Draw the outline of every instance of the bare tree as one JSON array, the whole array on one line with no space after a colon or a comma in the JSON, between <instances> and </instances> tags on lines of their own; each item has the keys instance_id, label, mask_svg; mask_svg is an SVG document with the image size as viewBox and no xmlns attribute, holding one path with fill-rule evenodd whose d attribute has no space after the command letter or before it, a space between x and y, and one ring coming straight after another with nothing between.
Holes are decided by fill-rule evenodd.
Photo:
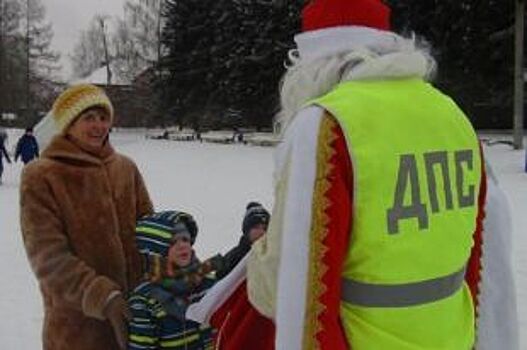
<instances>
[{"instance_id":1,"label":"bare tree","mask_svg":"<svg viewBox=\"0 0 527 350\"><path fill-rule=\"evenodd\" d=\"M98 21L101 28L102 39L104 50L104 56L105 60L104 63L106 67L107 77L107 85L111 85L112 81L112 71L110 65L110 60L108 44L106 34L106 20L109 18L106 16L97 16L96 19Z\"/></svg>"},{"instance_id":2,"label":"bare tree","mask_svg":"<svg viewBox=\"0 0 527 350\"><path fill-rule=\"evenodd\" d=\"M46 99L47 88L49 81L57 79L56 73L59 69L58 62L60 55L51 49L51 44L53 36L53 32L52 25L46 19L46 12L41 0L25 0L22 5L25 12L25 26L26 62L26 123L30 124L36 121L38 117L35 112L36 111L47 108L41 102Z\"/></svg>"},{"instance_id":3,"label":"bare tree","mask_svg":"<svg viewBox=\"0 0 527 350\"><path fill-rule=\"evenodd\" d=\"M123 80L130 81L147 65L137 49L136 48L136 43L130 25L125 20L119 19L112 37L112 43L115 50L116 65L115 66L116 74Z\"/></svg>"},{"instance_id":4,"label":"bare tree","mask_svg":"<svg viewBox=\"0 0 527 350\"><path fill-rule=\"evenodd\" d=\"M103 28L100 24L101 16L96 16L91 21L88 28L82 31L80 38L76 45L70 58L73 68L73 75L77 78L86 77L95 70L101 67L105 64L105 47L102 39L105 35ZM110 53L109 53L108 62L110 59ZM105 21L105 16L101 18Z\"/></svg>"},{"instance_id":5,"label":"bare tree","mask_svg":"<svg viewBox=\"0 0 527 350\"><path fill-rule=\"evenodd\" d=\"M20 81L17 74L21 57L21 42L20 27L22 12L20 5L16 0L0 0L0 112L4 111L13 110L18 103L17 90L17 85Z\"/></svg>"},{"instance_id":6,"label":"bare tree","mask_svg":"<svg viewBox=\"0 0 527 350\"><path fill-rule=\"evenodd\" d=\"M31 74L37 78L43 78L54 79L59 68L58 63L60 55L51 49L51 43L54 35L53 31L52 24L46 20L46 12L41 0L24 0L24 10L26 13L26 32L28 44L30 67Z\"/></svg>"},{"instance_id":7,"label":"bare tree","mask_svg":"<svg viewBox=\"0 0 527 350\"><path fill-rule=\"evenodd\" d=\"M162 10L163 0L126 0L124 7L124 18L118 21L116 30L113 37L113 43L116 50L116 60L118 60L118 74L123 78L131 80L144 69L155 65L159 62L162 52L161 42Z\"/></svg>"},{"instance_id":8,"label":"bare tree","mask_svg":"<svg viewBox=\"0 0 527 350\"><path fill-rule=\"evenodd\" d=\"M8 110L16 112L26 111L28 119L24 122L31 122L34 116L31 110L43 108L41 102L41 95L45 93L41 87L56 78L55 74L58 70L58 63L59 55L51 49L51 43L53 32L51 24L46 20L44 7L41 0L0 0L0 110Z\"/></svg>"}]
</instances>

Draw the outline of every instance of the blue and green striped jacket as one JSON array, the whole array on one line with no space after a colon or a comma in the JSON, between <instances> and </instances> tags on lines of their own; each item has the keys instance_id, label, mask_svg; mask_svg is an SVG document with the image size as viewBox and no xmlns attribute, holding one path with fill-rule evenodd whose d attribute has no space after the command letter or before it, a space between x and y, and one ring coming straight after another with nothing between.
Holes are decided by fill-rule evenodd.
<instances>
[{"instance_id":1,"label":"blue and green striped jacket","mask_svg":"<svg viewBox=\"0 0 527 350\"><path fill-rule=\"evenodd\" d=\"M206 277L198 287L183 295L167 289L158 283L148 282L143 283L136 287L129 299L129 304L132 314L132 319L129 325L129 350L151 350L164 349L177 350L181 349L190 350L213 350L213 329L203 326L193 321L185 319L185 313L188 305L200 300L207 290L213 286L216 281L215 279Z\"/></svg>"}]
</instances>

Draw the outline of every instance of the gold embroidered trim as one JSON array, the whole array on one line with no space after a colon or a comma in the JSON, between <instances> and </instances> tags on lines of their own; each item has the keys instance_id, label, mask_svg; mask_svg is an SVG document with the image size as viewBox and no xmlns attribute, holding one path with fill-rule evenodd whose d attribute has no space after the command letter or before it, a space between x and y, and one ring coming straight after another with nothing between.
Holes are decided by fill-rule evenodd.
<instances>
[{"instance_id":1,"label":"gold embroidered trim","mask_svg":"<svg viewBox=\"0 0 527 350\"><path fill-rule=\"evenodd\" d=\"M325 311L326 307L321 301L321 297L326 291L327 287L323 284L322 279L328 268L322 261L328 249L323 243L328 233L328 228L329 218L326 211L330 204L330 200L326 196L330 187L330 183L328 177L334 167L330 162L331 157L335 155L335 151L331 146L336 137L332 129L336 126L336 122L327 112L321 120L320 129L317 143L316 178L313 196L312 211L312 219L309 244L308 277L307 280L306 305L304 325L303 349L310 350L320 349L320 345L316 339L317 334L323 331L323 326L320 321L319 317Z\"/></svg>"}]
</instances>

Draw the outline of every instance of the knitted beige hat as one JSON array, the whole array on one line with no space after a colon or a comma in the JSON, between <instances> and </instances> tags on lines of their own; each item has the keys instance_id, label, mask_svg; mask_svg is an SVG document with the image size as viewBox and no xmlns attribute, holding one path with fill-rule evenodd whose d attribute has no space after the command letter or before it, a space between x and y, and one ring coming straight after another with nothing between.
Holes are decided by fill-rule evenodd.
<instances>
[{"instance_id":1,"label":"knitted beige hat","mask_svg":"<svg viewBox=\"0 0 527 350\"><path fill-rule=\"evenodd\" d=\"M75 119L84 111L92 107L101 107L106 109L112 121L114 116L113 107L109 99L104 90L94 85L88 84L78 84L70 87L63 92L55 101L50 112L35 126L34 134L42 148L45 148L52 138L59 133L64 133Z\"/></svg>"},{"instance_id":2,"label":"knitted beige hat","mask_svg":"<svg viewBox=\"0 0 527 350\"><path fill-rule=\"evenodd\" d=\"M51 112L57 126L59 132L64 132L74 119L87 109L93 107L101 107L107 110L110 116L110 119L113 120L113 107L109 99L103 90L95 85L85 84L79 84L71 87L64 91L54 102Z\"/></svg>"}]
</instances>

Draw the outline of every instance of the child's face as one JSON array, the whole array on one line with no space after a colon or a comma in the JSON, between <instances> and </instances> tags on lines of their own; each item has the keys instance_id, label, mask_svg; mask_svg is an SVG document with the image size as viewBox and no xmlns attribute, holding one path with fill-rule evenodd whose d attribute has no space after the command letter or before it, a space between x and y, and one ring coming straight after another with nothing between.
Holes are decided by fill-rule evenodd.
<instances>
[{"instance_id":1,"label":"child's face","mask_svg":"<svg viewBox=\"0 0 527 350\"><path fill-rule=\"evenodd\" d=\"M266 225L261 223L260 223L258 224L257 224L253 227L250 230L248 235L251 242L255 242L257 240L266 233Z\"/></svg>"},{"instance_id":2,"label":"child's face","mask_svg":"<svg viewBox=\"0 0 527 350\"><path fill-rule=\"evenodd\" d=\"M170 264L175 265L179 267L184 267L188 266L191 262L192 256L192 248L190 238L189 236L184 235L182 236L176 236L174 239L172 244L169 249L168 254L168 259Z\"/></svg>"}]
</instances>

